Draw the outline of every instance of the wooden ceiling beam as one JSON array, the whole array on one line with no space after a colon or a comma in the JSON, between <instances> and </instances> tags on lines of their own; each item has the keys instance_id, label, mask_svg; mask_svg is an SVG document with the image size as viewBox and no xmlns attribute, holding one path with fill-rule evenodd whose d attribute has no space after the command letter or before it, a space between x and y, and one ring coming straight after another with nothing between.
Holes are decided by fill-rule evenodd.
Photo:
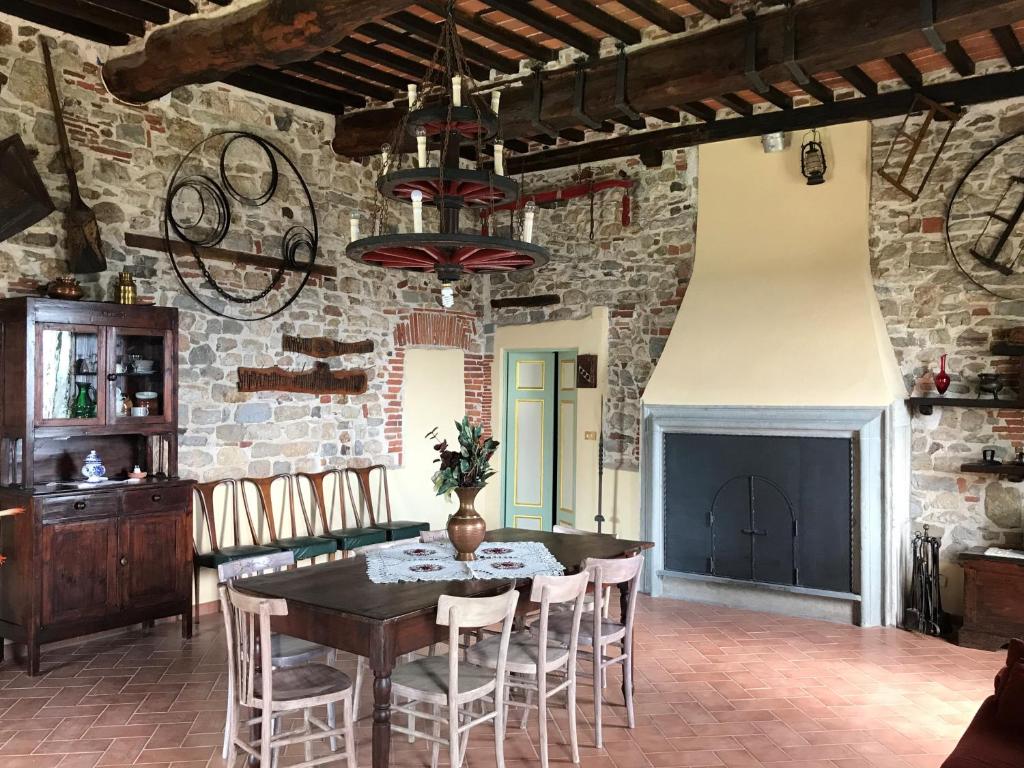
<instances>
[{"instance_id":1,"label":"wooden ceiling beam","mask_svg":"<svg viewBox=\"0 0 1024 768\"><path fill-rule=\"evenodd\" d=\"M742 97L734 93L726 93L715 97L721 104L741 116L752 116L754 111L752 104Z\"/></svg>"},{"instance_id":2,"label":"wooden ceiling beam","mask_svg":"<svg viewBox=\"0 0 1024 768\"><path fill-rule=\"evenodd\" d=\"M787 110L793 108L793 99L788 95L774 86L769 86L766 92L760 95L767 101L780 109Z\"/></svg>"},{"instance_id":3,"label":"wooden ceiling beam","mask_svg":"<svg viewBox=\"0 0 1024 768\"><path fill-rule=\"evenodd\" d=\"M663 122L672 123L678 123L680 120L680 112L671 107L652 109L645 113Z\"/></svg>"},{"instance_id":4,"label":"wooden ceiling beam","mask_svg":"<svg viewBox=\"0 0 1024 768\"><path fill-rule=\"evenodd\" d=\"M294 105L330 114L340 114L344 108L344 104L331 100L325 100L305 92L293 89L279 82L275 82L252 71L244 71L233 74L223 79L224 83Z\"/></svg>"},{"instance_id":5,"label":"wooden ceiling beam","mask_svg":"<svg viewBox=\"0 0 1024 768\"><path fill-rule=\"evenodd\" d=\"M899 76L903 80L906 85L912 88L919 88L923 83L923 77L921 72L909 57L903 53L890 56L885 58L887 62Z\"/></svg>"},{"instance_id":6,"label":"wooden ceiling beam","mask_svg":"<svg viewBox=\"0 0 1024 768\"><path fill-rule=\"evenodd\" d=\"M974 75L976 71L976 64L960 43L956 40L949 40L945 42L945 48L944 55L958 74L964 77L969 77Z\"/></svg>"},{"instance_id":7,"label":"wooden ceiling beam","mask_svg":"<svg viewBox=\"0 0 1024 768\"><path fill-rule=\"evenodd\" d=\"M682 105L678 108L692 116L705 122L714 122L717 118L717 111L713 108L701 101L693 101Z\"/></svg>"},{"instance_id":8,"label":"wooden ceiling beam","mask_svg":"<svg viewBox=\"0 0 1024 768\"><path fill-rule=\"evenodd\" d=\"M655 153L726 140L754 137L777 131L801 131L858 121L875 120L904 115L912 105L916 92L911 89L903 89L869 97L846 99L829 104L762 113L752 117L719 120L715 122L675 126L642 133L589 142L583 145L553 149L506 159L506 170L511 174L541 172L580 164ZM1015 97L1024 91L1024 70L1014 70L924 86L922 92L934 101L965 106Z\"/></svg>"},{"instance_id":9,"label":"wooden ceiling beam","mask_svg":"<svg viewBox=\"0 0 1024 768\"><path fill-rule=\"evenodd\" d=\"M354 75L374 84L399 90L405 90L409 80L389 72L353 60L333 51L326 51L312 61L319 63L321 62L331 67Z\"/></svg>"},{"instance_id":10,"label":"wooden ceiling beam","mask_svg":"<svg viewBox=\"0 0 1024 768\"><path fill-rule=\"evenodd\" d=\"M187 14L194 14L197 10L195 4L190 0L147 0L150 2L180 13Z\"/></svg>"},{"instance_id":11,"label":"wooden ceiling beam","mask_svg":"<svg viewBox=\"0 0 1024 768\"><path fill-rule=\"evenodd\" d=\"M261 67L254 67L249 69L247 73L283 88L302 93L329 103L336 103L346 107L358 107L365 106L366 100L359 96L296 76L280 70L273 70Z\"/></svg>"},{"instance_id":12,"label":"wooden ceiling beam","mask_svg":"<svg viewBox=\"0 0 1024 768\"><path fill-rule=\"evenodd\" d=\"M425 42L417 37L378 23L371 23L358 28L359 33L373 38L382 44L389 45L402 51L418 57L429 63L434 59L436 48L436 42ZM466 57L470 59L466 62L469 74L478 81L487 81L490 77L490 67L474 62L470 57ZM443 66L443 61L439 61L439 65Z\"/></svg>"},{"instance_id":13,"label":"wooden ceiling beam","mask_svg":"<svg viewBox=\"0 0 1024 768\"><path fill-rule=\"evenodd\" d=\"M628 45L636 44L642 41L642 36L640 31L603 10L588 0L548 0L554 5L569 13L581 21L603 32Z\"/></svg>"},{"instance_id":14,"label":"wooden ceiling beam","mask_svg":"<svg viewBox=\"0 0 1024 768\"><path fill-rule=\"evenodd\" d=\"M145 33L145 24L140 20L106 8L79 0L26 0L27 3L41 9L67 16L108 29L112 31L136 37L143 37Z\"/></svg>"},{"instance_id":15,"label":"wooden ceiling beam","mask_svg":"<svg viewBox=\"0 0 1024 768\"><path fill-rule=\"evenodd\" d=\"M834 91L814 77L808 77L807 82L803 83L798 83L797 86L810 96L823 104L833 103L835 99Z\"/></svg>"},{"instance_id":16,"label":"wooden ceiling beam","mask_svg":"<svg viewBox=\"0 0 1024 768\"><path fill-rule=\"evenodd\" d=\"M182 85L215 82L255 64L273 68L311 59L349 35L368 20L399 11L408 4L408 0L336 0L326 3L321 0L255 0L228 12L191 16L152 30L141 49L109 58L103 68L105 82L113 95L130 102L141 102L160 97ZM59 0L64 6L77 0Z\"/></svg>"},{"instance_id":17,"label":"wooden ceiling beam","mask_svg":"<svg viewBox=\"0 0 1024 768\"><path fill-rule=\"evenodd\" d=\"M287 73L296 73L319 80L341 90L380 101L387 101L395 97L395 90L382 87L349 76L332 68L329 64L317 60L310 62L299 62L288 65L283 71Z\"/></svg>"},{"instance_id":18,"label":"wooden ceiling beam","mask_svg":"<svg viewBox=\"0 0 1024 768\"><path fill-rule=\"evenodd\" d=\"M686 31L687 23L684 17L668 9L657 0L618 0L619 4L632 11L645 20L671 33L678 33Z\"/></svg>"},{"instance_id":19,"label":"wooden ceiling beam","mask_svg":"<svg viewBox=\"0 0 1024 768\"><path fill-rule=\"evenodd\" d=\"M1024 66L1024 51L1012 26L1008 25L993 28L991 32L1008 63L1012 67L1017 67Z\"/></svg>"},{"instance_id":20,"label":"wooden ceiling beam","mask_svg":"<svg viewBox=\"0 0 1024 768\"><path fill-rule=\"evenodd\" d=\"M429 70L426 65L372 45L350 38L339 41L335 46L337 50L354 54L362 58L382 65L396 71L404 73L412 78L407 82L419 82L425 78Z\"/></svg>"},{"instance_id":21,"label":"wooden ceiling beam","mask_svg":"<svg viewBox=\"0 0 1024 768\"><path fill-rule=\"evenodd\" d=\"M165 24L169 22L170 16L167 8L144 0L88 0L93 4L114 12L139 20L156 24Z\"/></svg>"},{"instance_id":22,"label":"wooden ceiling beam","mask_svg":"<svg viewBox=\"0 0 1024 768\"><path fill-rule=\"evenodd\" d=\"M522 22L547 35L590 55L596 55L599 51L600 45L598 41L574 27L539 10L525 0L483 0L489 7Z\"/></svg>"},{"instance_id":23,"label":"wooden ceiling beam","mask_svg":"<svg viewBox=\"0 0 1024 768\"><path fill-rule=\"evenodd\" d=\"M127 34L115 31L103 26L78 19L62 13L55 12L29 4L26 0L4 0L3 10L29 22L39 24L106 45L115 46L127 45L133 39Z\"/></svg>"},{"instance_id":24,"label":"wooden ceiling beam","mask_svg":"<svg viewBox=\"0 0 1024 768\"><path fill-rule=\"evenodd\" d=\"M837 70L841 77L864 96L876 96L878 93L878 84L858 66L849 66Z\"/></svg>"},{"instance_id":25,"label":"wooden ceiling beam","mask_svg":"<svg viewBox=\"0 0 1024 768\"><path fill-rule=\"evenodd\" d=\"M454 18L457 26L485 37L503 46L520 53L529 58L544 62L555 61L558 57L557 50L539 44L483 19L480 14L470 14L454 9ZM445 6L437 0L420 0L417 5L442 18L445 18Z\"/></svg>"},{"instance_id":26,"label":"wooden ceiling beam","mask_svg":"<svg viewBox=\"0 0 1024 768\"><path fill-rule=\"evenodd\" d=\"M461 45L464 53L467 58L484 66L506 74L515 74L520 70L517 62L500 55L485 47L472 41L460 38ZM428 42L435 47L441 34L441 23L435 23L407 11L402 11L388 17L387 21Z\"/></svg>"},{"instance_id":27,"label":"wooden ceiling beam","mask_svg":"<svg viewBox=\"0 0 1024 768\"><path fill-rule=\"evenodd\" d=\"M729 5L721 0L688 0L689 3L703 13L717 20L722 20L728 18L731 14L731 9Z\"/></svg>"}]
</instances>

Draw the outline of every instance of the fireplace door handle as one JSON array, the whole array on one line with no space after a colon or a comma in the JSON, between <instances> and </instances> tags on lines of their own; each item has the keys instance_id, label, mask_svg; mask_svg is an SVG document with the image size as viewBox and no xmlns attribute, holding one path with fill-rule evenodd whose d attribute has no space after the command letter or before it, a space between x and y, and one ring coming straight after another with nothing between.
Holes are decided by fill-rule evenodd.
<instances>
[{"instance_id":1,"label":"fireplace door handle","mask_svg":"<svg viewBox=\"0 0 1024 768\"><path fill-rule=\"evenodd\" d=\"M767 535L767 531L754 529L742 529L741 532L746 535L765 536Z\"/></svg>"}]
</instances>

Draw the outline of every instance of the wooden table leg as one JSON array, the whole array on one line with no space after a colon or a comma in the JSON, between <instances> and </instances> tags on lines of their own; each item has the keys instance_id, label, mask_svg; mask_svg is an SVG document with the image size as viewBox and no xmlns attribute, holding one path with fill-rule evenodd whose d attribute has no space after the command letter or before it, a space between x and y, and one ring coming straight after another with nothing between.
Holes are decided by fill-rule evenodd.
<instances>
[{"instance_id":1,"label":"wooden table leg","mask_svg":"<svg viewBox=\"0 0 1024 768\"><path fill-rule=\"evenodd\" d=\"M620 621L625 624L629 606L631 582L623 582L618 585L620 596ZM630 695L627 684L627 680L632 679L632 675L627 675L623 666L623 673L622 690L624 698L624 702L628 702ZM633 658L631 653L629 658L623 664L629 664L632 672L633 668ZM625 650L625 643L623 643L623 650Z\"/></svg>"},{"instance_id":2,"label":"wooden table leg","mask_svg":"<svg viewBox=\"0 0 1024 768\"><path fill-rule=\"evenodd\" d=\"M373 631L374 641L370 664L374 677L373 692L374 698L372 738L372 768L388 768L390 764L391 720L391 675L395 662L393 638L389 635L389 625L379 625Z\"/></svg>"}]
</instances>

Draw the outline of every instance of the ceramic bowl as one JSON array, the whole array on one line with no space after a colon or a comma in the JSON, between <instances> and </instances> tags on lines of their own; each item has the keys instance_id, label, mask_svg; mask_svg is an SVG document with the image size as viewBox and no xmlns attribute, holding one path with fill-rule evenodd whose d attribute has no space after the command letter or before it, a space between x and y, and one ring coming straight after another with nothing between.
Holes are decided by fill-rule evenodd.
<instances>
[{"instance_id":1,"label":"ceramic bowl","mask_svg":"<svg viewBox=\"0 0 1024 768\"><path fill-rule=\"evenodd\" d=\"M151 391L141 391L137 392L135 396L136 400L156 400L158 397L158 393Z\"/></svg>"}]
</instances>

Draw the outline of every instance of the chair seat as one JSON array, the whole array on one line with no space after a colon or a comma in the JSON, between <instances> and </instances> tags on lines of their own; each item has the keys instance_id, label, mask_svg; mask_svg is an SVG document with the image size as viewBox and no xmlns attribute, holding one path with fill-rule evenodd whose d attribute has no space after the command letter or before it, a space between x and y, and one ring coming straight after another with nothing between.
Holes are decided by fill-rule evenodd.
<instances>
[{"instance_id":1,"label":"chair seat","mask_svg":"<svg viewBox=\"0 0 1024 768\"><path fill-rule=\"evenodd\" d=\"M338 544L335 539L322 537L305 536L279 539L275 542L279 547L293 552L297 561L335 553L338 549Z\"/></svg>"},{"instance_id":2,"label":"chair seat","mask_svg":"<svg viewBox=\"0 0 1024 768\"><path fill-rule=\"evenodd\" d=\"M568 644L572 627L572 613L568 612L551 613L548 622L549 636L560 642ZM608 643L625 635L625 628L623 624L607 619L602 619L601 626L601 639ZM579 633L579 644L593 646L593 640L594 612L583 612ZM534 631L537 627L537 623L530 628Z\"/></svg>"},{"instance_id":3,"label":"chair seat","mask_svg":"<svg viewBox=\"0 0 1024 768\"><path fill-rule=\"evenodd\" d=\"M386 531L378 528L366 527L355 527L332 530L326 535L335 540L340 550L349 550L368 545L385 542L387 538Z\"/></svg>"},{"instance_id":4,"label":"chair seat","mask_svg":"<svg viewBox=\"0 0 1024 768\"><path fill-rule=\"evenodd\" d=\"M274 554L282 551L282 547L270 545L238 545L240 546L225 547L215 552L197 553L194 557L195 562L202 567L214 569L225 563L247 558Z\"/></svg>"},{"instance_id":5,"label":"chair seat","mask_svg":"<svg viewBox=\"0 0 1024 768\"><path fill-rule=\"evenodd\" d=\"M352 680L344 673L326 664L305 664L301 666L272 670L273 700L277 702L292 701L343 693L352 687ZM258 698L262 698L262 677L258 673L254 679L254 695Z\"/></svg>"},{"instance_id":6,"label":"chair seat","mask_svg":"<svg viewBox=\"0 0 1024 768\"><path fill-rule=\"evenodd\" d=\"M392 674L392 693L418 699L432 699L442 703L447 697L449 688L449 656L441 655L424 657L397 667ZM460 662L458 688L460 699L479 697L494 689L496 681L495 671L464 662Z\"/></svg>"},{"instance_id":7,"label":"chair seat","mask_svg":"<svg viewBox=\"0 0 1024 768\"><path fill-rule=\"evenodd\" d=\"M272 663L275 668L293 667L312 661L329 653L330 649L322 645L288 635L274 633L272 637L271 645Z\"/></svg>"},{"instance_id":8,"label":"chair seat","mask_svg":"<svg viewBox=\"0 0 1024 768\"><path fill-rule=\"evenodd\" d=\"M421 532L429 530L429 523L425 522L403 521L396 521L392 522L380 522L373 526L386 531L387 541L393 541L414 538L418 538Z\"/></svg>"},{"instance_id":9,"label":"chair seat","mask_svg":"<svg viewBox=\"0 0 1024 768\"><path fill-rule=\"evenodd\" d=\"M507 659L507 669L511 672L527 674L536 672L539 659L539 644L536 636L528 632L517 632L510 636ZM499 655L501 640L501 636L492 636L466 648L466 660L474 664L491 669L496 669ZM549 643L546 652L546 666L548 671L562 667L568 655L568 649L563 643Z\"/></svg>"}]
</instances>

